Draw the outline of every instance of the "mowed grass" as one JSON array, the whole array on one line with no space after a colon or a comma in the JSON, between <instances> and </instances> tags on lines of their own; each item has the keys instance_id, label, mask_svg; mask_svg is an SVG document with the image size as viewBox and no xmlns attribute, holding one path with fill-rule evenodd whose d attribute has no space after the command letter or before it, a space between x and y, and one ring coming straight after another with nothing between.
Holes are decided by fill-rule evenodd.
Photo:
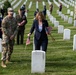
<instances>
[{"instance_id":1,"label":"mowed grass","mask_svg":"<svg viewBox=\"0 0 76 75\"><path fill-rule=\"evenodd\" d=\"M54 9L52 15L59 21L60 25L64 25L64 28L68 28L71 29L71 39L69 40L63 40L63 34L58 34L58 32L57 28L54 27L54 26L47 17L47 19L49 23L49 26L50 24L53 28L52 32L51 32L55 39L55 41L52 41L51 37L49 35L48 37L49 41L46 55L46 64L45 73L42 74L38 73L31 73L31 53L33 49L33 44L32 46L33 40L33 34L31 37L31 44L27 46L25 44L26 38L27 40L27 35L29 32L32 25L33 20L34 16L33 17L34 13L34 12L36 8L36 3L35 1L37 0L32 0L33 2L33 4L30 10L29 9L27 20L28 18L28 22L26 26L24 40L24 44L22 45L17 45L15 40L15 43L14 50L12 55L11 60L13 63L8 64L7 67L8 68L3 69L5 68L0 67L0 75L76 75L76 52L74 51L73 50L73 35L76 34L76 27L73 27L73 24L68 24L68 22L64 22L64 20L60 18L56 12L58 9L58 8L54 3ZM39 9L40 11L43 10L42 1L40 1L39 4ZM67 15L67 8L63 6L63 8L62 12ZM21 4L22 6L23 0L20 5L14 10L17 12L20 6ZM30 2L30 0L28 0L26 5L27 9ZM49 9L49 6L47 2L46 3L47 9ZM73 7L70 7L71 10L73 10ZM68 16L70 16L69 14ZM0 54L1 56L1 52ZM1 60L0 62L1 64Z\"/></svg>"}]
</instances>

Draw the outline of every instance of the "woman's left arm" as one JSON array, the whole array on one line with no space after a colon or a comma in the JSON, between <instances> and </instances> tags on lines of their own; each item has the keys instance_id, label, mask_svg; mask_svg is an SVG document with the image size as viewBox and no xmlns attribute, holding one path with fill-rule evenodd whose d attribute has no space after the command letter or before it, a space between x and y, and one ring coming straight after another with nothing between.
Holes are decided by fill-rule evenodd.
<instances>
[{"instance_id":1,"label":"woman's left arm","mask_svg":"<svg viewBox=\"0 0 76 75\"><path fill-rule=\"evenodd\" d=\"M47 28L49 25L47 19L45 23L47 24L45 24Z\"/></svg>"},{"instance_id":2,"label":"woman's left arm","mask_svg":"<svg viewBox=\"0 0 76 75\"><path fill-rule=\"evenodd\" d=\"M49 32L47 33L51 36L52 40L55 40L51 33ZM46 27L49 27L48 21L46 19ZM48 29L48 31L49 31L49 30Z\"/></svg>"}]
</instances>

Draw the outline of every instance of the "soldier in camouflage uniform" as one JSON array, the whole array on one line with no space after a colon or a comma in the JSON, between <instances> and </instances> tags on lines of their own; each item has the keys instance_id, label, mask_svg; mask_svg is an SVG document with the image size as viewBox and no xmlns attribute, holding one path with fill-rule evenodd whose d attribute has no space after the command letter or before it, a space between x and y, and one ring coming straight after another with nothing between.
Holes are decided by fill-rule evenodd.
<instances>
[{"instance_id":1,"label":"soldier in camouflage uniform","mask_svg":"<svg viewBox=\"0 0 76 75\"><path fill-rule=\"evenodd\" d=\"M2 62L1 65L3 67L5 68L6 67L6 63L8 63L10 61L10 58L13 51L13 45L14 45L14 37L15 37L15 35L17 34L17 31L18 31L18 25L17 25L17 22L16 19L13 17L13 9L12 8L8 8L8 15L3 19L3 21L2 21L2 31L3 31L3 35L2 35L2 47L3 47L3 50L2 50L2 58L1 58ZM5 62L7 62L5 63Z\"/></svg>"}]
</instances>

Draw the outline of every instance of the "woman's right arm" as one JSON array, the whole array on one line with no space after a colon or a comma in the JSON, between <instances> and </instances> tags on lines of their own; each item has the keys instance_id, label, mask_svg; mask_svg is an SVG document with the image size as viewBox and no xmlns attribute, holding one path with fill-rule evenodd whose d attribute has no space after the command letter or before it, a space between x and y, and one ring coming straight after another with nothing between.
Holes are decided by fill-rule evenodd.
<instances>
[{"instance_id":1,"label":"woman's right arm","mask_svg":"<svg viewBox=\"0 0 76 75\"><path fill-rule=\"evenodd\" d=\"M30 36L32 34L35 28L35 21L34 19L32 26L30 30L30 33L27 35Z\"/></svg>"}]
</instances>

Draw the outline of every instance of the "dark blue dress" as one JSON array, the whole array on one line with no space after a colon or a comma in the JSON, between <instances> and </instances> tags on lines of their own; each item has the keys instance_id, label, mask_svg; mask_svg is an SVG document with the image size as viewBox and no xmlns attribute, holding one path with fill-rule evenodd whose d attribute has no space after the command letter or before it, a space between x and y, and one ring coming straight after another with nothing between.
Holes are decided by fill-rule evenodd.
<instances>
[{"instance_id":1,"label":"dark blue dress","mask_svg":"<svg viewBox=\"0 0 76 75\"><path fill-rule=\"evenodd\" d=\"M2 18L0 16L0 38L2 38L2 32L1 28Z\"/></svg>"}]
</instances>

